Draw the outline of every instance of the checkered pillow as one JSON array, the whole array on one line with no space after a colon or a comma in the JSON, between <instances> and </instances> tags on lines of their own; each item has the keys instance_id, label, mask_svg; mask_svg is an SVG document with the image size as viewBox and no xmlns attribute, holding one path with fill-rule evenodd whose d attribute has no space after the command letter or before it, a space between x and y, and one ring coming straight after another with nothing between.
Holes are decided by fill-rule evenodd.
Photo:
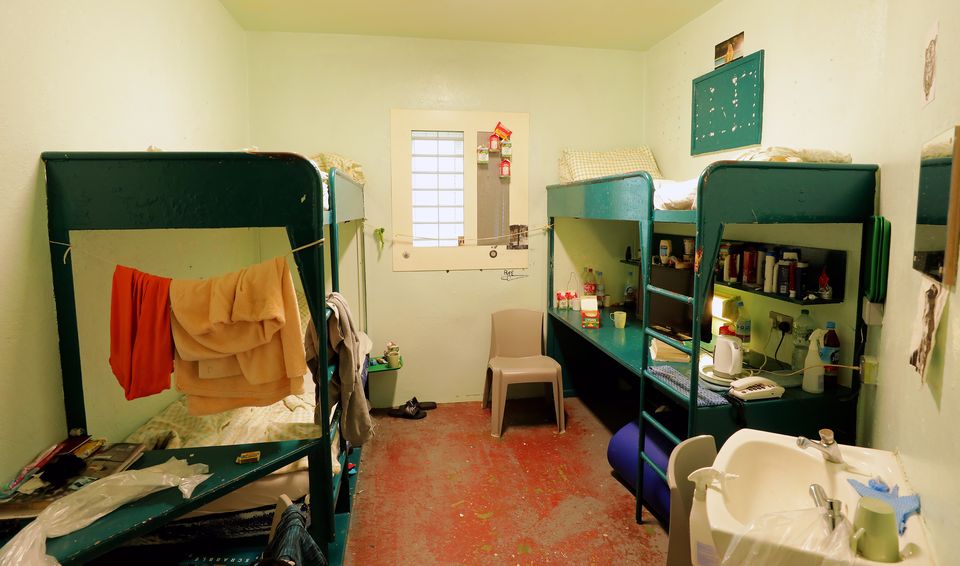
<instances>
[{"instance_id":1,"label":"checkered pillow","mask_svg":"<svg viewBox=\"0 0 960 566\"><path fill-rule=\"evenodd\" d=\"M336 168L345 174L355 182L361 186L365 185L365 175L362 167L358 162L343 156L333 153L320 153L310 158L312 159L322 171L327 172L331 168Z\"/></svg>"},{"instance_id":2,"label":"checkered pillow","mask_svg":"<svg viewBox=\"0 0 960 566\"><path fill-rule=\"evenodd\" d=\"M612 175L640 171L646 171L655 179L661 179L662 176L652 153L648 147L640 147L601 152L596 152L572 150L563 150L559 162L559 174L561 184Z\"/></svg>"}]
</instances>

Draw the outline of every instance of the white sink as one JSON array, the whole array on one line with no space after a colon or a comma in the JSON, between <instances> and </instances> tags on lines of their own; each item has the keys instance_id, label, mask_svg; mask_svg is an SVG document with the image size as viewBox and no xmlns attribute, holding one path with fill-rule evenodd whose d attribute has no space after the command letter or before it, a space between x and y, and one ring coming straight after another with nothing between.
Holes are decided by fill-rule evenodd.
<instances>
[{"instance_id":1,"label":"white sink","mask_svg":"<svg viewBox=\"0 0 960 566\"><path fill-rule=\"evenodd\" d=\"M798 449L795 437L748 429L742 429L729 438L719 452L713 467L740 477L725 481L722 491L711 489L707 492L707 516L718 552L722 557L735 535L745 532L752 521L766 514L812 508L814 504L809 494L809 485L816 483L823 487L827 497L843 501L843 511L848 520L852 521L860 496L846 480L852 478L865 483L872 477L879 476L890 486L899 485L902 496L915 492L910 488L895 453L846 445L840 445L845 465L826 462L822 453L814 448ZM921 516L913 515L908 519L905 534L900 537L901 550L910 544L915 554L905 559L899 564L934 564ZM817 558L798 551L797 564ZM857 564L880 564L859 557Z\"/></svg>"}]
</instances>

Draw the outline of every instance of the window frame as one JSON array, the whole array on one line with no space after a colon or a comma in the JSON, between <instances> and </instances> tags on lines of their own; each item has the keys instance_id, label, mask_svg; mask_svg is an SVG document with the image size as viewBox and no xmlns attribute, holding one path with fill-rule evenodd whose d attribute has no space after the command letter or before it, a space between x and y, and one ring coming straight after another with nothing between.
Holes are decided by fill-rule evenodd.
<instances>
[{"instance_id":1,"label":"window frame","mask_svg":"<svg viewBox=\"0 0 960 566\"><path fill-rule=\"evenodd\" d=\"M513 154L511 164L509 224L528 225L529 117L527 113L394 109L391 112L391 138L392 250L394 271L426 271L492 269L524 269L528 267L528 249L509 249L504 245L493 246L474 242L477 235L477 162L476 147L471 141L477 139L477 132L492 131L499 121L512 130ZM453 247L415 247L412 243L413 228L412 199L412 150L411 135L412 131L449 131L464 132L463 176L463 212L465 245ZM487 167L499 167L499 154L492 154Z\"/></svg>"},{"instance_id":2,"label":"window frame","mask_svg":"<svg viewBox=\"0 0 960 566\"><path fill-rule=\"evenodd\" d=\"M465 236L464 217L464 190L463 185L465 174L463 161L466 148L463 131L413 130L410 135L411 151L411 196L434 196L435 203L431 204L418 203L416 198L411 199L413 248L457 247L458 237ZM417 176L432 177L437 186L432 189L417 187ZM436 150L428 153L418 152L417 147L418 142L432 142L436 142ZM452 159L461 161L459 170L446 171L441 162ZM454 149L459 142L460 152L444 153L441 149L443 142L453 142ZM434 160L432 171L416 169L418 160ZM436 226L436 234L422 236L418 233L418 226ZM436 220L417 220L418 211L429 212L436 211ZM453 226L453 236L446 236L442 233L444 226ZM445 187L441 180L452 177L454 187ZM443 218L445 210L454 214L453 220ZM454 203L444 202L444 198L453 195ZM452 136L458 133L459 139Z\"/></svg>"}]
</instances>

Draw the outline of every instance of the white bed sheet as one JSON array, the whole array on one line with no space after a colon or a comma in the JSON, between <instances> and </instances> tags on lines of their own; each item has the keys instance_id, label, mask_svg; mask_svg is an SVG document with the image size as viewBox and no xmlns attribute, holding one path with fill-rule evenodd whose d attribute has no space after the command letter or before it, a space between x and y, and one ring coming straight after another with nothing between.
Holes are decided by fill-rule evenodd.
<instances>
[{"instance_id":1,"label":"white bed sheet","mask_svg":"<svg viewBox=\"0 0 960 566\"><path fill-rule=\"evenodd\" d=\"M127 437L126 442L145 443L150 449L159 445L169 437L166 448L214 446L320 437L322 433L321 427L313 422L315 405L312 388L308 386L308 391L300 395L292 395L268 407L244 407L213 415L193 416L188 413L184 397L178 399ZM303 458L261 479L244 486L191 513L187 517L239 511L275 504L278 496L283 493L296 500L309 492L307 458ZM331 443L332 474L339 474L339 430ZM312 376L304 380L312 386ZM336 407L330 413L333 418Z\"/></svg>"},{"instance_id":2,"label":"white bed sheet","mask_svg":"<svg viewBox=\"0 0 960 566\"><path fill-rule=\"evenodd\" d=\"M659 210L690 210L695 209L699 177L682 181L666 180L654 180L654 207Z\"/></svg>"}]
</instances>

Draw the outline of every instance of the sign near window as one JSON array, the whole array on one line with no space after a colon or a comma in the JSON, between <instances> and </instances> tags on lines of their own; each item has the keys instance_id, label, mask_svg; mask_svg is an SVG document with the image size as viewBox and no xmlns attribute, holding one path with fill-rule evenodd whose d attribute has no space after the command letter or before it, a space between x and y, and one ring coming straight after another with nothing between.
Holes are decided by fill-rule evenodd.
<instances>
[{"instance_id":1,"label":"sign near window","mask_svg":"<svg viewBox=\"0 0 960 566\"><path fill-rule=\"evenodd\" d=\"M415 271L465 269L506 269L527 267L527 239L528 114L509 113L406 110L393 110L391 116L391 144L393 243L394 271ZM501 155L502 141L494 129L507 124L512 130L505 130L511 159ZM495 150L489 142L491 136L499 138ZM508 160L508 174L504 174L502 162Z\"/></svg>"}]
</instances>

